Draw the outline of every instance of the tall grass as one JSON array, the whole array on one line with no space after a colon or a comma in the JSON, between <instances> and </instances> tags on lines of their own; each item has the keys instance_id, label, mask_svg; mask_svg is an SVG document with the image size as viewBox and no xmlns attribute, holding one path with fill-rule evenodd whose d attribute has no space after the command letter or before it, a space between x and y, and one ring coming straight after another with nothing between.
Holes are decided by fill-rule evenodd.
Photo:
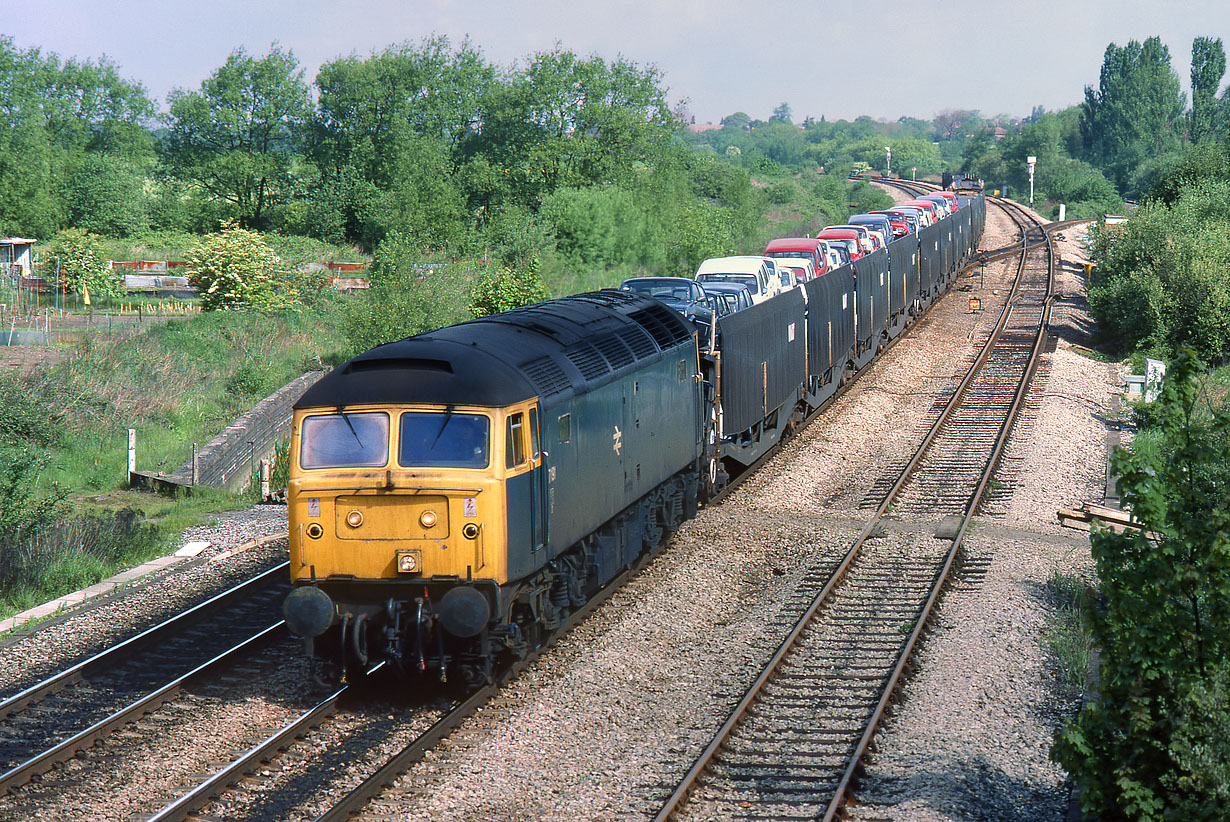
<instances>
[{"instance_id":1,"label":"tall grass","mask_svg":"<svg viewBox=\"0 0 1230 822\"><path fill-rule=\"evenodd\" d=\"M1093 653L1093 637L1086 623L1086 615L1093 593L1086 582L1075 575L1057 571L1047 580L1047 588L1056 607L1056 613L1049 622L1043 637L1043 645L1051 653L1061 685L1072 694L1082 694L1086 690Z\"/></svg>"},{"instance_id":2,"label":"tall grass","mask_svg":"<svg viewBox=\"0 0 1230 822\"><path fill-rule=\"evenodd\" d=\"M170 536L158 528L141 522L139 514L131 509L124 509L111 515L93 515L31 521L0 533L0 618L4 618L67 592L87 587L123 569L164 552Z\"/></svg>"}]
</instances>

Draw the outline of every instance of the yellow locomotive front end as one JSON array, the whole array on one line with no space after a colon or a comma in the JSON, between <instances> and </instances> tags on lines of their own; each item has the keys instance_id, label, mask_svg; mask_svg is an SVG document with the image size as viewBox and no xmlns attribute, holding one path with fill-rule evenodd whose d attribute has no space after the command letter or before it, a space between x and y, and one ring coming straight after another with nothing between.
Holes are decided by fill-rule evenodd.
<instances>
[{"instance_id":1,"label":"yellow locomotive front end","mask_svg":"<svg viewBox=\"0 0 1230 822\"><path fill-rule=\"evenodd\" d=\"M508 580L507 483L536 469L541 464L536 434L537 406L533 400L506 407L371 404L299 408L294 413L288 495L291 575L297 587L283 608L292 631L315 641L315 655L339 663L341 675L378 657L396 662L406 670L437 673L442 677L460 665L468 678L480 681L488 676L493 639L487 630L503 621L502 587Z\"/></svg>"},{"instance_id":2,"label":"yellow locomotive front end","mask_svg":"<svg viewBox=\"0 0 1230 822\"><path fill-rule=\"evenodd\" d=\"M498 547L502 542L503 502L501 479L493 468L491 434L497 413L490 408L352 407L343 411L318 409L296 412L291 457L293 464L289 489L292 577L296 581L342 577L381 580L445 577L468 579L480 576L502 581L505 576Z\"/></svg>"}]
</instances>

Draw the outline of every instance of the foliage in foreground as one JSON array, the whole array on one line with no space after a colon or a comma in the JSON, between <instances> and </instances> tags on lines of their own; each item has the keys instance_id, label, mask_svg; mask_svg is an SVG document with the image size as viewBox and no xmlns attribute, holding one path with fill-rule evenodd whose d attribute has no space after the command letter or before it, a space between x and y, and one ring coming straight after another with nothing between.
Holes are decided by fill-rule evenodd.
<instances>
[{"instance_id":1,"label":"foliage in foreground","mask_svg":"<svg viewBox=\"0 0 1230 822\"><path fill-rule=\"evenodd\" d=\"M1089 295L1090 306L1102 330L1129 351L1141 348L1167 354L1191 346L1203 357L1216 361L1230 351L1230 240L1224 227L1230 223L1230 179L1202 179L1178 191L1172 204L1157 200L1145 205L1126 223L1116 226L1097 225L1091 230L1092 254L1097 263L1096 282Z\"/></svg>"},{"instance_id":2,"label":"foliage in foreground","mask_svg":"<svg viewBox=\"0 0 1230 822\"><path fill-rule=\"evenodd\" d=\"M1121 449L1112 456L1122 496L1142 525L1142 530L1118 534L1098 530L1091 539L1104 604L1092 614L1092 631L1101 650L1100 693L1056 738L1051 754L1082 787L1082 809L1106 821L1222 819L1230 749L1224 729L1230 724L1230 707L1225 699L1230 643L1230 412L1223 401L1211 403L1200 375L1202 367L1191 351L1185 351L1170 365L1161 396L1145 421L1160 434L1160 447L1131 452Z\"/></svg>"}]
</instances>

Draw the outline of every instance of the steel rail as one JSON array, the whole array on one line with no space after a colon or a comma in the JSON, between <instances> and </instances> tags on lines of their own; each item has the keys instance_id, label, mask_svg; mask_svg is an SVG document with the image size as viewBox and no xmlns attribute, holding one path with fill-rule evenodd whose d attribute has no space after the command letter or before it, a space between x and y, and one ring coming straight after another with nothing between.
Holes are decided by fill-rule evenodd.
<instances>
[{"instance_id":1,"label":"steel rail","mask_svg":"<svg viewBox=\"0 0 1230 822\"><path fill-rule=\"evenodd\" d=\"M249 652L284 629L285 622L279 621L199 666L67 739L29 759L0 776L0 793L27 781L35 775L47 771L57 763L65 761L91 746L117 729L152 711L177 694L185 684L216 667L227 663Z\"/></svg>"},{"instance_id":2,"label":"steel rail","mask_svg":"<svg viewBox=\"0 0 1230 822\"><path fill-rule=\"evenodd\" d=\"M284 562L213 597L97 654L24 689L0 702L0 719L8 718L36 702L82 680L139 649L147 647L173 633L198 623L219 607L230 601L248 596L251 592L287 572L290 562Z\"/></svg>"},{"instance_id":3,"label":"steel rail","mask_svg":"<svg viewBox=\"0 0 1230 822\"><path fill-rule=\"evenodd\" d=\"M345 684L310 709L284 726L265 740L259 743L215 773L202 783L171 803L149 818L148 822L176 822L186 819L207 805L227 788L237 783L257 763L270 760L276 751L285 750L294 740L304 737L309 729L319 724L321 720L336 713L338 701L354 686ZM373 675L388 663L382 660L366 671L365 676Z\"/></svg>"},{"instance_id":4,"label":"steel rail","mask_svg":"<svg viewBox=\"0 0 1230 822\"><path fill-rule=\"evenodd\" d=\"M484 687L453 709L379 768L334 805L318 817L313 822L343 822L359 811L397 778L460 725L545 652L586 619L654 559L669 544L669 538L664 538L659 547L643 554L637 561L598 592L580 608L538 649L512 665L495 684Z\"/></svg>"},{"instance_id":5,"label":"steel rail","mask_svg":"<svg viewBox=\"0 0 1230 822\"><path fill-rule=\"evenodd\" d=\"M1049 233L1043 232L1048 256L1047 290L1031 354L993 447L981 480L969 500L959 528L945 557L942 568L888 681L823 817L824 822L831 822L842 807L881 720L884 716L902 678L913 651L929 620L936 602L947 580L969 524L993 477L1015 421L1019 414L1030 386L1047 333L1053 296L1055 259ZM1021 272L1029 249L1027 243L1022 255ZM1032 220L1022 211L1022 215Z\"/></svg>"},{"instance_id":6,"label":"steel rail","mask_svg":"<svg viewBox=\"0 0 1230 822\"><path fill-rule=\"evenodd\" d=\"M991 336L908 464L828 581L796 624L710 743L694 763L655 818L656 822L670 819L686 800L691 790L742 720L820 608L826 603L889 506L923 458L942 426L988 358L1010 314L1029 250L1028 231L1022 226L1021 260L1013 286ZM958 537L949 549L919 618L899 657L882 695L858 744L825 818L830 819L842 802L847 789L903 672L935 602L950 571L967 524L993 474L1001 449L1026 390L1044 334L1045 322L1040 325L1030 366L1026 370L1017 391L1017 398L1000 431L1000 436L974 497L968 503ZM1053 277L1053 261L1048 278L1048 295Z\"/></svg>"}]
</instances>

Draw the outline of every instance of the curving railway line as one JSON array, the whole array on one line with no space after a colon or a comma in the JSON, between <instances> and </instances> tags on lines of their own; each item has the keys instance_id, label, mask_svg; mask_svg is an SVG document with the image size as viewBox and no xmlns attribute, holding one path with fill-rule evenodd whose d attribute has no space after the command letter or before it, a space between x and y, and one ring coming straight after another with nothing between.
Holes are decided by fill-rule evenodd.
<instances>
[{"instance_id":1,"label":"curving railway line","mask_svg":"<svg viewBox=\"0 0 1230 822\"><path fill-rule=\"evenodd\" d=\"M839 565L710 743L657 814L656 820L699 818L835 818L852 790L862 760L906 670L936 602L957 561L964 533L988 488L1045 342L1055 260L1045 230L1014 204L999 200L994 202L1011 213L1022 234L1016 278L999 319L970 370L953 393L911 459L898 470L871 517ZM938 532L883 536L878 527L891 507L896 515L949 516Z\"/></svg>"},{"instance_id":2,"label":"curving railway line","mask_svg":"<svg viewBox=\"0 0 1230 822\"><path fill-rule=\"evenodd\" d=\"M980 356L936 418L919 452L867 497L877 510L834 574L816 574L813 585L823 589L813 602L798 604L804 615L726 725L659 813L661 819L712 815L832 818L848 794L876 725L887 708L944 582L958 559L962 534L986 491L1045 337L1052 265L1042 227L1026 223L1023 209L1017 219L1024 240L1009 249L1021 255L1016 284ZM145 685L143 698L115 710L103 702L86 712L102 718L83 732L55 728L26 736L53 741L54 745L26 741L2 748L6 772L1 788L17 786L172 697L177 687L241 652L238 646L227 652L202 652L203 662L162 685ZM343 687L247 752L208 774L151 818L184 819L201 812L335 712L348 693ZM502 682L448 708L430 707L415 715L425 730L317 818L344 820L376 799L397 777L491 699ZM78 680L100 685L111 670L159 668L152 658L121 667L114 663L144 645L154 650L166 640L139 637L117 648L111 660L87 661L0 704L0 746L15 738L7 718L42 703L44 715L75 711L55 701ZM884 534L876 525L889 512L901 516L946 514L953 518L947 536ZM570 631L623 583L621 578L570 620L555 637ZM280 621L270 621L247 641L262 642L280 630ZM516 676L529 660L507 673L503 681ZM118 682L110 691L133 690ZM624 575L633 576L650 557ZM1015 204L994 199L1002 209ZM285 579L284 567L271 572Z\"/></svg>"}]
</instances>

